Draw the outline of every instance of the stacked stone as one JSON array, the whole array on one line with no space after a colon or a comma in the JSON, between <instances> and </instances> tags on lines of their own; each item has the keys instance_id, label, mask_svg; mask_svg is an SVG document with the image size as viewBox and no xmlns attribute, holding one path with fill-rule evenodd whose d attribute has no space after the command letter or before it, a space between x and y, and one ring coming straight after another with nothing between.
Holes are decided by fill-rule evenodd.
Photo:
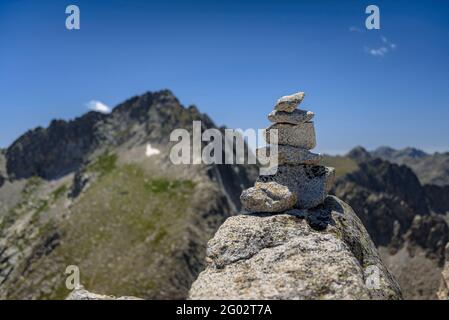
<instances>
[{"instance_id":1,"label":"stacked stone","mask_svg":"<svg viewBox=\"0 0 449 320\"><path fill-rule=\"evenodd\" d=\"M266 129L266 142L270 144L270 131L276 129L278 133L278 143L277 154L270 155L275 152L271 145L257 150L258 157L271 156L277 156L278 160L277 172L273 175L259 176L255 186L243 191L241 198L243 209L248 212L283 212L294 208L299 209L306 209L313 208L323 203L334 181L334 169L320 165L321 155L310 152L317 145L313 120L314 112L301 110L296 108L304 98L304 93L300 92L289 96L285 96L279 99L274 110L267 117L273 124Z\"/></svg>"}]
</instances>

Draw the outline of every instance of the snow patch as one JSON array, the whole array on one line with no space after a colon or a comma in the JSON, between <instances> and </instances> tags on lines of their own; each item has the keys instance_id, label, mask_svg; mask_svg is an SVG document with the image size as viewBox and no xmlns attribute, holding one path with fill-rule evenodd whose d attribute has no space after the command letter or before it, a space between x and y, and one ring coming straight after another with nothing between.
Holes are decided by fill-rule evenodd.
<instances>
[{"instance_id":1,"label":"snow patch","mask_svg":"<svg viewBox=\"0 0 449 320\"><path fill-rule=\"evenodd\" d=\"M150 145L152 144L147 144L146 152L146 156L149 157L154 156L152 155L157 155L161 153L157 148L154 148Z\"/></svg>"}]
</instances>

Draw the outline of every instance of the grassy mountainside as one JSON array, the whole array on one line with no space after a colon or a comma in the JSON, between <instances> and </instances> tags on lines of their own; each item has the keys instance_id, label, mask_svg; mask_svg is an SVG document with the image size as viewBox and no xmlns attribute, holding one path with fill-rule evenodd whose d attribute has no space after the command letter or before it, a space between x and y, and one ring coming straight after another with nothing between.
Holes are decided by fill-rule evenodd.
<instances>
[{"instance_id":1,"label":"grassy mountainside","mask_svg":"<svg viewBox=\"0 0 449 320\"><path fill-rule=\"evenodd\" d=\"M322 161L323 165L336 168L335 169L335 173L337 178L343 176L347 174L355 171L359 168L357 162L352 159L348 157L342 156L336 155L338 156L325 155Z\"/></svg>"},{"instance_id":2,"label":"grassy mountainside","mask_svg":"<svg viewBox=\"0 0 449 320\"><path fill-rule=\"evenodd\" d=\"M20 158L27 147L18 147L19 142L14 143L14 156L9 168L13 173L0 189L3 210L0 216L0 298L13 299L64 299L69 293L65 286L67 265L77 265L80 270L81 282L88 290L113 295L130 295L154 299L185 298L192 282L203 267L206 243L224 219L238 210L239 204L234 201L242 188L252 183L254 167L226 165L219 169L213 165L172 165L168 157L171 145L160 131L171 132L170 127L159 128L161 118L168 119L165 124L169 126L183 125L189 131L193 119L202 119L196 108L183 108L167 91L132 99L116 108L115 112L94 125L89 134L95 131L94 146L87 154L79 154L80 147L73 149L83 160L74 171L60 175L63 166L60 162L52 168L40 169L42 164L52 166L53 162L43 158L29 163L36 168L21 172L22 164L28 161ZM45 144L32 151L48 150L48 146L33 134L26 139L27 146ZM145 152L148 142L161 153L147 158ZM205 126L214 126L210 119L204 118ZM77 137L74 143L87 140ZM117 125L124 129L118 132Z\"/></svg>"}]
</instances>

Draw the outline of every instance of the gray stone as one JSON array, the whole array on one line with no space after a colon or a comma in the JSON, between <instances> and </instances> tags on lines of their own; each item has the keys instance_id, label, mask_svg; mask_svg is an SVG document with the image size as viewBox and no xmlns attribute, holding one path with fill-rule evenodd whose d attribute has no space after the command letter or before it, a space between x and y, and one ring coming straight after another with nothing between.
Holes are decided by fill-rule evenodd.
<instances>
[{"instance_id":1,"label":"gray stone","mask_svg":"<svg viewBox=\"0 0 449 320\"><path fill-rule=\"evenodd\" d=\"M274 129L278 130L278 145L286 145L298 147L310 150L316 146L316 139L314 126L314 122L307 122L302 124L297 125L278 123L272 125L266 129L266 139L267 143L271 143L270 140L270 131Z\"/></svg>"},{"instance_id":2,"label":"gray stone","mask_svg":"<svg viewBox=\"0 0 449 320\"><path fill-rule=\"evenodd\" d=\"M286 165L282 166L279 166L276 174L272 175L261 176L258 178L258 182L271 182L273 181L285 186L291 191L297 195L297 202L296 207L299 209L306 209L316 207L324 201L334 182L335 172L334 168L331 168L323 166L313 166L307 165L291 166Z\"/></svg>"},{"instance_id":3,"label":"gray stone","mask_svg":"<svg viewBox=\"0 0 449 320\"><path fill-rule=\"evenodd\" d=\"M66 299L67 300L142 300L142 299L134 297L126 297L128 296L121 297L117 297L113 296L103 295L92 293L84 289L84 287L80 286L79 286L72 291Z\"/></svg>"},{"instance_id":4,"label":"gray stone","mask_svg":"<svg viewBox=\"0 0 449 320\"><path fill-rule=\"evenodd\" d=\"M288 188L275 182L263 183L258 182L254 187L244 190L240 198L242 203L243 209L249 212L281 212L293 208L297 201L296 194L292 193Z\"/></svg>"},{"instance_id":5,"label":"gray stone","mask_svg":"<svg viewBox=\"0 0 449 320\"><path fill-rule=\"evenodd\" d=\"M292 95L286 96L281 97L277 102L276 107L275 105L275 110L289 112L293 112L302 101L303 100L305 95L304 92L299 92Z\"/></svg>"},{"instance_id":6,"label":"gray stone","mask_svg":"<svg viewBox=\"0 0 449 320\"><path fill-rule=\"evenodd\" d=\"M228 218L208 244L206 263L207 267L193 284L188 297L193 300L267 300L282 299L286 300L301 299L402 299L402 294L398 285L381 260L375 246L360 220L349 206L337 198L329 196L322 207L307 211L307 217L319 217L326 226L325 230L317 231L306 219L290 214L241 215Z\"/></svg>"},{"instance_id":7,"label":"gray stone","mask_svg":"<svg viewBox=\"0 0 449 320\"><path fill-rule=\"evenodd\" d=\"M299 124L310 121L314 117L314 113L310 111L306 111L298 109L295 109L294 111L290 113L288 112L273 110L268 116L269 121L276 123L282 123Z\"/></svg>"},{"instance_id":8,"label":"gray stone","mask_svg":"<svg viewBox=\"0 0 449 320\"><path fill-rule=\"evenodd\" d=\"M311 152L306 149L284 145L277 145L277 152L274 151L275 149L268 145L267 147L260 148L256 150L258 159L263 163L267 163L270 157L277 157L278 165L298 165L303 164L316 165L320 162L322 158L320 154L316 154Z\"/></svg>"}]
</instances>

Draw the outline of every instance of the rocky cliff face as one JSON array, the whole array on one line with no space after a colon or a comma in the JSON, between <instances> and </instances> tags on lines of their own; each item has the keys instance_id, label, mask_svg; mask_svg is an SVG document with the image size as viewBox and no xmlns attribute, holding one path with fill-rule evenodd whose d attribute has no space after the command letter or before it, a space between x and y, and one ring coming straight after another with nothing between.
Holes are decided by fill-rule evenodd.
<instances>
[{"instance_id":1,"label":"rocky cliff face","mask_svg":"<svg viewBox=\"0 0 449 320\"><path fill-rule=\"evenodd\" d=\"M449 300L449 243L446 247L446 261L443 270L441 274L440 287L438 293L438 298L442 300Z\"/></svg>"},{"instance_id":2,"label":"rocky cliff face","mask_svg":"<svg viewBox=\"0 0 449 320\"><path fill-rule=\"evenodd\" d=\"M72 121L53 120L48 128L38 128L27 132L12 144L6 151L7 167L8 176L12 179L16 179L29 178L33 176L37 176L47 179L54 179L65 175L78 169L87 155L95 149L100 143L97 139L96 134L97 126L106 116L96 112L89 112L89 113Z\"/></svg>"},{"instance_id":3,"label":"rocky cliff face","mask_svg":"<svg viewBox=\"0 0 449 320\"><path fill-rule=\"evenodd\" d=\"M49 127L30 131L13 143L0 157L0 175L6 178L0 188L0 299L63 299L70 293L65 287L65 270L68 265L78 265L82 284L89 290L118 296L129 295L152 299L185 298L192 282L203 267L206 243L225 219L239 210L241 190L253 183L257 171L254 166L212 165L173 165L169 159L170 146L169 135L173 129L184 128L191 132L193 120L201 120L204 129L214 127L214 123L194 106L184 108L171 92L165 90L131 98L117 106L110 115L90 113L72 121L53 121ZM148 156L147 151L149 146L158 153Z\"/></svg>"},{"instance_id":4,"label":"rocky cliff face","mask_svg":"<svg viewBox=\"0 0 449 320\"><path fill-rule=\"evenodd\" d=\"M376 245L387 245L392 242L394 237L402 235L409 229L415 215L418 214L425 215L429 214L425 193L414 173L407 167L389 163L380 159L375 159L359 163L359 170L350 173L337 181L335 188L335 194L351 204L369 231Z\"/></svg>"},{"instance_id":5,"label":"rocky cliff face","mask_svg":"<svg viewBox=\"0 0 449 320\"><path fill-rule=\"evenodd\" d=\"M246 214L228 218L209 243L207 253L207 268L193 284L189 294L190 299L401 299L401 290L382 262L373 243L360 220L349 206L337 198L329 196L324 203L315 209L303 210L293 210L278 214Z\"/></svg>"},{"instance_id":6,"label":"rocky cliff face","mask_svg":"<svg viewBox=\"0 0 449 320\"><path fill-rule=\"evenodd\" d=\"M445 257L444 248L449 239L449 232L446 215L449 211L449 207L445 201L448 197L446 187L430 185L422 186L413 171L404 165L398 165L376 158L362 148L357 148L348 154L346 158L342 157L336 159L339 164L354 161L357 165L350 172L340 176L337 181L334 191L336 195L351 205L366 227L374 242L379 249L383 259L398 280L406 298L436 298L436 294L439 284L441 271ZM334 160L329 158L331 165ZM338 164L333 164L337 167L338 172Z\"/></svg>"}]
</instances>

